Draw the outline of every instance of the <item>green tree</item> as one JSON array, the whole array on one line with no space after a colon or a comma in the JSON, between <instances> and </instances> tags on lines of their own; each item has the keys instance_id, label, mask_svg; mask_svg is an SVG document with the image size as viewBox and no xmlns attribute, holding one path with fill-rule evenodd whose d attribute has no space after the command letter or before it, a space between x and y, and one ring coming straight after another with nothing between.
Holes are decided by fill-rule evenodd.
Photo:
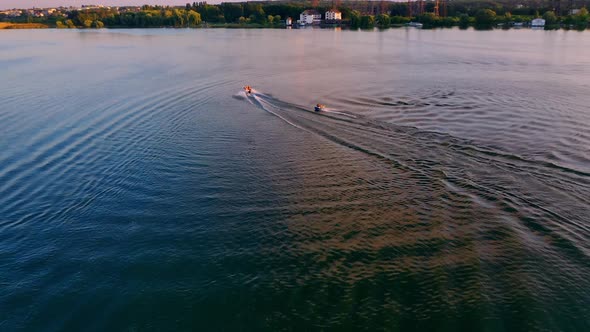
<instances>
[{"instance_id":1,"label":"green tree","mask_svg":"<svg viewBox=\"0 0 590 332\"><path fill-rule=\"evenodd\" d=\"M239 21L240 17L244 16L244 12L243 8L241 4L225 3L220 4L224 16L226 21L229 22L234 22Z\"/></svg>"},{"instance_id":2,"label":"green tree","mask_svg":"<svg viewBox=\"0 0 590 332\"><path fill-rule=\"evenodd\" d=\"M353 10L350 14L350 22L351 28L358 29L361 25L361 15L359 11Z\"/></svg>"},{"instance_id":3,"label":"green tree","mask_svg":"<svg viewBox=\"0 0 590 332\"><path fill-rule=\"evenodd\" d=\"M391 24L391 20L389 15L385 14L381 14L377 16L377 22L379 27L382 28L389 28Z\"/></svg>"},{"instance_id":4,"label":"green tree","mask_svg":"<svg viewBox=\"0 0 590 332\"><path fill-rule=\"evenodd\" d=\"M275 24L279 24L281 21L281 17L280 15L276 15L275 14L274 19Z\"/></svg>"},{"instance_id":5,"label":"green tree","mask_svg":"<svg viewBox=\"0 0 590 332\"><path fill-rule=\"evenodd\" d=\"M90 28L92 25L93 21L89 19L83 21L83 26L86 28Z\"/></svg>"},{"instance_id":6,"label":"green tree","mask_svg":"<svg viewBox=\"0 0 590 332\"><path fill-rule=\"evenodd\" d=\"M190 27L195 27L201 23L201 17L199 13L195 11L191 10L189 10L187 16L187 20Z\"/></svg>"},{"instance_id":7,"label":"green tree","mask_svg":"<svg viewBox=\"0 0 590 332\"><path fill-rule=\"evenodd\" d=\"M578 14L578 15L586 18L587 19L588 19L589 13L588 9L584 7L583 7Z\"/></svg>"},{"instance_id":8,"label":"green tree","mask_svg":"<svg viewBox=\"0 0 590 332\"><path fill-rule=\"evenodd\" d=\"M173 13L174 26L177 27L181 27L185 26L185 16L183 12L177 9L175 9Z\"/></svg>"},{"instance_id":9,"label":"green tree","mask_svg":"<svg viewBox=\"0 0 590 332\"><path fill-rule=\"evenodd\" d=\"M272 25L274 21L274 16L270 15L268 15L267 18L268 23Z\"/></svg>"},{"instance_id":10,"label":"green tree","mask_svg":"<svg viewBox=\"0 0 590 332\"><path fill-rule=\"evenodd\" d=\"M93 20L92 27L95 28L100 29L104 27L104 23L103 22L99 20L95 20L94 22Z\"/></svg>"},{"instance_id":11,"label":"green tree","mask_svg":"<svg viewBox=\"0 0 590 332\"><path fill-rule=\"evenodd\" d=\"M360 27L363 29L367 29L374 28L375 22L375 17L371 15L363 15L365 16L361 16Z\"/></svg>"},{"instance_id":12,"label":"green tree","mask_svg":"<svg viewBox=\"0 0 590 332\"><path fill-rule=\"evenodd\" d=\"M545 19L547 25L553 25L557 23L558 21L557 15L552 11L548 11L544 13L543 18L544 19Z\"/></svg>"},{"instance_id":13,"label":"green tree","mask_svg":"<svg viewBox=\"0 0 590 332\"><path fill-rule=\"evenodd\" d=\"M590 19L590 16L588 10L584 7L585 8L581 8L580 12L576 15L576 20L577 24L583 25L587 25Z\"/></svg>"},{"instance_id":14,"label":"green tree","mask_svg":"<svg viewBox=\"0 0 590 332\"><path fill-rule=\"evenodd\" d=\"M244 11L246 15L249 15L251 21L255 23L263 24L265 23L267 18L265 14L265 12L261 4L256 4L249 2L247 2Z\"/></svg>"},{"instance_id":15,"label":"green tree","mask_svg":"<svg viewBox=\"0 0 590 332\"><path fill-rule=\"evenodd\" d=\"M391 25L392 24L405 24L410 22L410 18L402 16L390 16Z\"/></svg>"},{"instance_id":16,"label":"green tree","mask_svg":"<svg viewBox=\"0 0 590 332\"><path fill-rule=\"evenodd\" d=\"M63 29L68 27L61 21L56 21L56 27L59 29Z\"/></svg>"},{"instance_id":17,"label":"green tree","mask_svg":"<svg viewBox=\"0 0 590 332\"><path fill-rule=\"evenodd\" d=\"M430 26L434 26L438 25L438 17L433 13L426 13L417 17L417 20L425 25Z\"/></svg>"},{"instance_id":18,"label":"green tree","mask_svg":"<svg viewBox=\"0 0 590 332\"><path fill-rule=\"evenodd\" d=\"M67 27L71 29L72 28L76 28L75 24L74 23L71 19L67 19L69 20L66 20L65 25L66 23Z\"/></svg>"},{"instance_id":19,"label":"green tree","mask_svg":"<svg viewBox=\"0 0 590 332\"><path fill-rule=\"evenodd\" d=\"M495 22L496 16L496 12L493 11L489 9L482 9L478 10L475 16L475 21L477 25L484 26L490 26Z\"/></svg>"}]
</instances>

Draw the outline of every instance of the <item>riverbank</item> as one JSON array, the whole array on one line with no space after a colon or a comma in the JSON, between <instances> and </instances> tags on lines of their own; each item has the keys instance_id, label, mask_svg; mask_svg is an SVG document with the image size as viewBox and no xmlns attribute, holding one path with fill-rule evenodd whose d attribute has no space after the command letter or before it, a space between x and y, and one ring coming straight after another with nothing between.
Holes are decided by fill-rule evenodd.
<instances>
[{"instance_id":1,"label":"riverbank","mask_svg":"<svg viewBox=\"0 0 590 332\"><path fill-rule=\"evenodd\" d=\"M473 0L442 2L442 9L431 1L419 3L417 1L385 2L367 1L363 5L351 3L341 5L335 8L329 6L311 5L304 2L246 2L224 3L214 5L201 2L179 6L146 5L139 7L97 7L46 9L16 9L4 12L0 11L0 22L23 23L36 23L59 28L188 28L280 28L291 23L297 24L306 13L314 13L313 23L329 27L335 26L366 29L376 28L383 29L418 22L424 29L457 26L464 28L472 26L477 29L488 30L495 27L502 28L508 27L545 26L548 31L558 27L580 30L586 29L590 24L590 14L587 9L590 5L590 0L579 0L575 8L556 8L546 3L551 0L514 6L512 0L497 0L493 6L485 1ZM338 14L338 20L325 20L329 13ZM11 28L27 28L27 26L17 26Z\"/></svg>"},{"instance_id":2,"label":"riverbank","mask_svg":"<svg viewBox=\"0 0 590 332\"><path fill-rule=\"evenodd\" d=\"M37 23L16 23L4 22L0 22L0 29L44 29L49 28L49 26L45 24Z\"/></svg>"},{"instance_id":3,"label":"riverbank","mask_svg":"<svg viewBox=\"0 0 590 332\"><path fill-rule=\"evenodd\" d=\"M300 26L289 26L281 25L271 26L260 24L217 23L208 24L204 23L196 27L175 27L171 26L149 27L110 26L100 28L102 29L275 29L293 29L297 30L302 29L339 29L348 30L379 31L411 27L405 24L392 24L387 27L372 26L365 28L354 28L348 25L325 25L298 27ZM587 27L565 26L554 25L536 28L528 26L476 26L472 25L464 26L459 25L449 26L434 26L424 25L418 29L424 30L439 29L447 29L458 28L461 30L473 29L478 30L516 30L526 29L549 30L569 30L584 31ZM19 29L66 29L93 30L97 28L57 26L51 26L46 24L36 23L18 23L0 22L0 30Z\"/></svg>"}]
</instances>

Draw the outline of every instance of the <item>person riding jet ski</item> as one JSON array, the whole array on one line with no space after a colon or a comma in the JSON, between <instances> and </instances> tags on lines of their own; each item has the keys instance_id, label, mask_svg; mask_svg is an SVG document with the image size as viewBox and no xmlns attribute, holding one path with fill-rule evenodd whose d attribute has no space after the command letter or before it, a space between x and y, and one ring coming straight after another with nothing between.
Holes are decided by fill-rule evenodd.
<instances>
[{"instance_id":1,"label":"person riding jet ski","mask_svg":"<svg viewBox=\"0 0 590 332\"><path fill-rule=\"evenodd\" d=\"M323 111L325 109L325 105L321 104L318 103L314 108L314 109L316 112Z\"/></svg>"}]
</instances>

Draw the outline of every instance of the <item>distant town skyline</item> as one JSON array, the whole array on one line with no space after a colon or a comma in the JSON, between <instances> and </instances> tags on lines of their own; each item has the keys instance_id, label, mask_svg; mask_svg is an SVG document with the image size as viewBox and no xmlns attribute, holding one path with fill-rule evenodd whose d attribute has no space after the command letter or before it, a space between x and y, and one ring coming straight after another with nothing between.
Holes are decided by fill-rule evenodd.
<instances>
[{"instance_id":1,"label":"distant town skyline","mask_svg":"<svg viewBox=\"0 0 590 332\"><path fill-rule=\"evenodd\" d=\"M43 8L65 6L72 6L79 7L83 5L125 6L158 5L179 6L194 2L195 0L190 1L188 0L0 0L0 10L6 10L15 8L22 9L37 7L35 8ZM244 2L249 0L208 0L207 3L214 4L218 4L222 2ZM406 0L387 0L393 2L405 1Z\"/></svg>"},{"instance_id":2,"label":"distant town skyline","mask_svg":"<svg viewBox=\"0 0 590 332\"><path fill-rule=\"evenodd\" d=\"M149 5L168 5L173 6L184 5L188 2L192 3L195 1L181 0L0 0L0 10L4 10L16 8L22 9L27 8L41 8L65 6L74 6L79 7L83 5L93 5L116 6L139 6L148 4ZM222 2L235 2L239 0L209 0L208 3L214 4Z\"/></svg>"}]
</instances>

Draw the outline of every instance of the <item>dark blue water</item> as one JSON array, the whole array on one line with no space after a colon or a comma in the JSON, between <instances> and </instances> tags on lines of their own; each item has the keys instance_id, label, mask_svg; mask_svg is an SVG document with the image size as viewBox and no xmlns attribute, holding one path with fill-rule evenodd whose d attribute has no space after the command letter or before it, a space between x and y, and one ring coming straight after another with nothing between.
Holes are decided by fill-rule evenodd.
<instances>
[{"instance_id":1,"label":"dark blue water","mask_svg":"<svg viewBox=\"0 0 590 332\"><path fill-rule=\"evenodd\" d=\"M584 331L590 329L590 94L590 34L568 31L521 31L397 30L366 32L319 30L166 30L42 31L9 31L0 33L0 331L222 331L342 330L537 331ZM312 106L319 102L329 105L325 112L313 113ZM256 88L250 97L240 91L246 83Z\"/></svg>"}]
</instances>

